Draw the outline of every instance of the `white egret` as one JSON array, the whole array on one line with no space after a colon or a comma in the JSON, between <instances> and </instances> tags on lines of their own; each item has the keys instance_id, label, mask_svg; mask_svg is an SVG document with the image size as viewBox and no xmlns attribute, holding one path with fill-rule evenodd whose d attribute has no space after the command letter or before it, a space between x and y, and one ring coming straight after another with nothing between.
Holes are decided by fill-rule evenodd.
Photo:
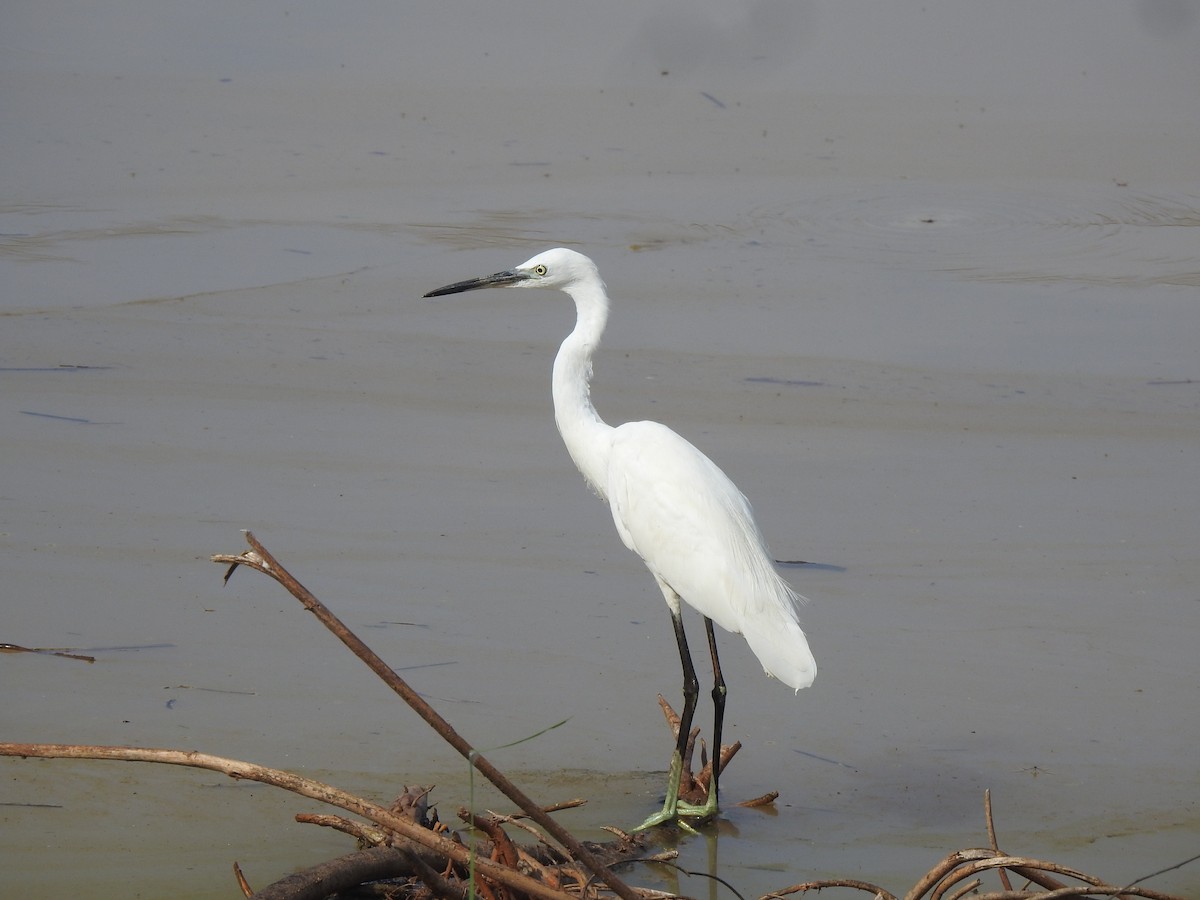
<instances>
[{"instance_id":1,"label":"white egret","mask_svg":"<svg viewBox=\"0 0 1200 900\"><path fill-rule=\"evenodd\" d=\"M803 601L779 575L748 501L719 467L680 435L653 421L630 422L614 427L603 422L590 399L591 364L609 316L609 298L594 262L576 251L560 248L542 252L514 269L445 286L424 295L430 297L492 287L550 288L563 291L574 300L578 319L554 360L552 386L556 423L569 454L593 491L609 503L616 528L624 544L643 559L662 592L670 611L684 674L684 703L663 809L646 820L639 829L682 818L711 818L717 811L719 761L726 691L713 633L713 621L732 633L742 633L766 672L797 691L812 684L817 668L798 618L798 604ZM696 806L679 801L682 759L700 691L682 621L681 598L703 615L714 672L714 765L706 803Z\"/></svg>"}]
</instances>

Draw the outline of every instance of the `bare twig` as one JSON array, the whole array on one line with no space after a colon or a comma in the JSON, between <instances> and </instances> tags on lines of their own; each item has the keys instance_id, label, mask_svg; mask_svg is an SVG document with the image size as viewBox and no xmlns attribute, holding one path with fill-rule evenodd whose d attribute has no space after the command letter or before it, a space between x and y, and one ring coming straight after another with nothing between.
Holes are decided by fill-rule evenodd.
<instances>
[{"instance_id":1,"label":"bare twig","mask_svg":"<svg viewBox=\"0 0 1200 900\"><path fill-rule=\"evenodd\" d=\"M445 740L503 793L567 849L577 859L624 900L638 900L637 893L612 873L566 829L555 820L497 769L453 729L449 723L407 684L404 680L287 571L278 562L248 529L244 534L252 550L237 556L214 555L211 561L231 566L226 575L226 581L237 565L245 565L271 577L282 585L311 612L389 686Z\"/></svg>"},{"instance_id":2,"label":"bare twig","mask_svg":"<svg viewBox=\"0 0 1200 900\"><path fill-rule=\"evenodd\" d=\"M0 653L29 653L56 656L95 664L95 656L76 654L64 649L46 648L30 648L10 643L0 643Z\"/></svg>"},{"instance_id":3,"label":"bare twig","mask_svg":"<svg viewBox=\"0 0 1200 900\"><path fill-rule=\"evenodd\" d=\"M720 770L722 774L734 756L742 749L742 744L739 740L733 743L722 747L719 759ZM696 783L706 791L711 780L712 772L712 766L710 762L703 766L701 772L695 776Z\"/></svg>"},{"instance_id":4,"label":"bare twig","mask_svg":"<svg viewBox=\"0 0 1200 900\"><path fill-rule=\"evenodd\" d=\"M423 884L431 890L440 900L467 900L468 892L464 886L452 883L418 856L410 853L409 856L415 871L419 876Z\"/></svg>"},{"instance_id":5,"label":"bare twig","mask_svg":"<svg viewBox=\"0 0 1200 900\"><path fill-rule=\"evenodd\" d=\"M993 858L997 855L992 850L973 848L956 851L947 856L925 874L905 896L905 900L916 900L940 883L945 876L965 863L976 860Z\"/></svg>"},{"instance_id":6,"label":"bare twig","mask_svg":"<svg viewBox=\"0 0 1200 900\"><path fill-rule=\"evenodd\" d=\"M493 843L492 858L504 865L514 868L518 865L519 854L515 844L505 831L498 820L491 816L473 813L464 807L458 810L459 818L483 832Z\"/></svg>"},{"instance_id":7,"label":"bare twig","mask_svg":"<svg viewBox=\"0 0 1200 900\"><path fill-rule=\"evenodd\" d=\"M801 883L766 895L760 900L774 900L785 897L791 894L818 891L832 887L843 887L862 891L873 895L874 900L898 900L895 896L882 888L871 883L855 879L828 879Z\"/></svg>"},{"instance_id":8,"label":"bare twig","mask_svg":"<svg viewBox=\"0 0 1200 900\"><path fill-rule=\"evenodd\" d=\"M576 798L568 800L562 801L542 807L546 813L577 808L586 805L588 801L582 798ZM518 813L503 814L506 819L517 820L528 818L527 814L523 812L516 812ZM497 812L496 815L502 815Z\"/></svg>"},{"instance_id":9,"label":"bare twig","mask_svg":"<svg viewBox=\"0 0 1200 900\"><path fill-rule=\"evenodd\" d=\"M1000 852L998 845L993 821L990 789L985 789L984 795L985 817L987 831L989 839L989 843L992 850L999 854ZM998 874L999 878L1003 887L1007 891L1011 891L1012 887L1005 869L999 869Z\"/></svg>"},{"instance_id":10,"label":"bare twig","mask_svg":"<svg viewBox=\"0 0 1200 900\"><path fill-rule=\"evenodd\" d=\"M1133 887L1148 879L1176 870L1195 862L1200 861L1200 854L1198 854L1174 864L1160 869L1142 876L1129 883L1126 887L1129 888Z\"/></svg>"},{"instance_id":11,"label":"bare twig","mask_svg":"<svg viewBox=\"0 0 1200 900\"><path fill-rule=\"evenodd\" d=\"M982 883L981 879L975 878L963 885L946 900L962 900L963 897L975 891ZM1001 868L1000 873L1004 872Z\"/></svg>"},{"instance_id":12,"label":"bare twig","mask_svg":"<svg viewBox=\"0 0 1200 900\"><path fill-rule=\"evenodd\" d=\"M1144 888L1125 888L1106 884L1102 880L1067 866L1036 858L1008 856L984 849L972 849L959 851L947 857L918 883L906 896L906 900L916 900L932 887L931 900L940 900L958 882L972 878L978 873L991 869L1008 868L1037 883L1048 879L1057 885L1041 893L1007 890L993 894L977 895L979 900L1000 900L1007 897L1034 900L1050 900L1054 898L1135 896L1163 900L1175 900L1168 895ZM1051 878L1045 874L1050 872L1079 881L1081 885L1068 885Z\"/></svg>"},{"instance_id":13,"label":"bare twig","mask_svg":"<svg viewBox=\"0 0 1200 900\"><path fill-rule=\"evenodd\" d=\"M295 821L301 824L311 824L329 828L345 833L365 845L370 846L377 846L384 845L389 835L381 829L372 828L360 822L341 816L328 814L298 813L295 817Z\"/></svg>"},{"instance_id":14,"label":"bare twig","mask_svg":"<svg viewBox=\"0 0 1200 900\"><path fill-rule=\"evenodd\" d=\"M245 877L239 865L236 861L233 864L233 869L234 875L239 887L242 892L244 897L248 898L253 895L253 891Z\"/></svg>"},{"instance_id":15,"label":"bare twig","mask_svg":"<svg viewBox=\"0 0 1200 900\"><path fill-rule=\"evenodd\" d=\"M680 726L680 718L668 701L661 694L657 694L657 700L673 735L677 736Z\"/></svg>"}]
</instances>

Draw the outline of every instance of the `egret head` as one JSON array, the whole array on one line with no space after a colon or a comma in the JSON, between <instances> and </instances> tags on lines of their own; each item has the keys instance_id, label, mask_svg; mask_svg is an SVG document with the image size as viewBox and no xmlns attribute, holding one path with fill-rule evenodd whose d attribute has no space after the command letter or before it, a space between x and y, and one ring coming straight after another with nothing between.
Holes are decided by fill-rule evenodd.
<instances>
[{"instance_id":1,"label":"egret head","mask_svg":"<svg viewBox=\"0 0 1200 900\"><path fill-rule=\"evenodd\" d=\"M492 287L537 287L564 290L575 284L590 280L599 281L598 271L591 259L575 251L564 248L555 248L538 254L515 268L490 275L450 284L426 293L425 298Z\"/></svg>"}]
</instances>

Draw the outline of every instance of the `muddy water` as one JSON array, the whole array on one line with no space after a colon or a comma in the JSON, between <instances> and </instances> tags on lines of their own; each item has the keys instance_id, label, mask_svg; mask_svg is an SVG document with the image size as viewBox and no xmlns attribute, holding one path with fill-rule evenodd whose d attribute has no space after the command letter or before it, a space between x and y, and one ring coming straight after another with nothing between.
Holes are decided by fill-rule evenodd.
<instances>
[{"instance_id":1,"label":"muddy water","mask_svg":"<svg viewBox=\"0 0 1200 900\"><path fill-rule=\"evenodd\" d=\"M549 363L573 316L566 298L533 291L421 300L424 291L568 243L597 258L614 299L614 319L596 363L595 401L607 419L659 418L717 458L754 502L765 531L801 593L820 677L798 697L767 681L738 638L724 639L730 735L746 745L723 783L730 802L779 789L773 813L729 808L716 835L681 846L687 868L718 872L748 896L816 877L852 876L902 890L949 849L983 843L982 790L992 788L1002 844L1127 881L1190 856L1199 837L1195 652L1200 446L1196 18L1187 5L1091 5L999 14L974 5L868 6L759 4L743 15L690 6L580 13L480 8L469 34L446 12L374 9L348 21L321 6L129 8L115 16L63 3L5 15L0 361L5 561L2 641L91 653L94 665L41 655L2 655L4 739L188 747L293 769L388 800L405 782L437 783L445 820L470 796L466 769L276 586L243 571L224 588L209 553L238 551L247 526L480 747L500 747L567 719L565 725L489 756L539 798L589 797L563 820L589 837L604 823L632 824L655 806L670 748L653 696L679 692L673 641L662 600L562 451L548 406ZM112 764L8 760L0 813L6 891L105 896L227 896L229 861L239 859L256 884L346 849L346 841L290 823L307 804L203 774ZM707 884L644 872L630 878L705 896ZM1195 893L1196 874L1184 868L1151 884ZM476 803L504 806L478 784Z\"/></svg>"}]
</instances>

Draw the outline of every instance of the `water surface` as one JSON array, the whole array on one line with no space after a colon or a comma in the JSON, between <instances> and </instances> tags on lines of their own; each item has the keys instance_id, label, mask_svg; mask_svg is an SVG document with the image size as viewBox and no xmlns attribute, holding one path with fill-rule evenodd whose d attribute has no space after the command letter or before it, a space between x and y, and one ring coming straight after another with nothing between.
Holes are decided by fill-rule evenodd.
<instances>
[{"instance_id":1,"label":"water surface","mask_svg":"<svg viewBox=\"0 0 1200 900\"><path fill-rule=\"evenodd\" d=\"M819 564L791 569L821 674L799 697L768 681L738 638L722 640L730 698L726 732L746 745L722 784L731 802L779 789L774 813L729 808L714 841L685 842L683 865L718 872L749 897L815 877L856 876L901 892L950 849L983 844L982 790L992 788L1002 846L1128 881L1192 855L1199 835L1195 645L1200 442L1197 20L1189 4L1067 4L999 11L981 4L634 5L567 13L534 3L472 9L472 27L440 7L129 4L117 12L62 2L5 13L0 359L5 567L3 642L84 649L98 662L2 655L5 739L187 747L297 770L389 801L405 783L437 783L445 820L469 794L465 767L275 584L242 571L224 588L208 554L240 551L247 526L481 748L505 745L567 718L567 725L489 757L538 798L589 797L562 821L591 838L602 824L632 825L656 806L670 747L653 695L680 689L668 614L641 563L626 552L562 449L549 410L549 364L573 317L565 296L500 291L423 301L423 292L566 243L596 257L614 298L614 319L596 363L595 403L608 421L656 417L713 455L750 497L778 556ZM20 894L228 896L230 861L239 859L256 885L348 849L346 841L290 822L311 805L211 775L130 765L7 760L0 818L7 890ZM1161 890L1197 891L1187 868L1151 882Z\"/></svg>"}]
</instances>

